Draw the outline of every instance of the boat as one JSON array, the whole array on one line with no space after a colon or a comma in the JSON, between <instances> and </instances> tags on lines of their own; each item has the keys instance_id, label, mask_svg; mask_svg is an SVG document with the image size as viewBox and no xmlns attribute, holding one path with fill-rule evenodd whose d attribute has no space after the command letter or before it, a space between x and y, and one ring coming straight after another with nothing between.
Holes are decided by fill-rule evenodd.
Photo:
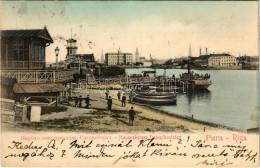
<instances>
[{"instance_id":1,"label":"boat","mask_svg":"<svg viewBox=\"0 0 260 168\"><path fill-rule=\"evenodd\" d=\"M136 96L133 98L134 103L135 102L146 104L148 104L156 106L163 105L176 105L176 98L172 98L168 99L169 98L165 99L166 98L161 99L163 98L159 99L147 98Z\"/></svg>"},{"instance_id":2,"label":"boat","mask_svg":"<svg viewBox=\"0 0 260 168\"><path fill-rule=\"evenodd\" d=\"M200 90L204 90L208 88L212 83L210 79L210 74L207 74L207 73L203 75L198 74L193 72L194 71L190 72L190 64L188 61L188 73L182 73L180 76L180 78L181 82L188 83L191 87L190 91L191 90L195 90L193 89Z\"/></svg>"},{"instance_id":3,"label":"boat","mask_svg":"<svg viewBox=\"0 0 260 168\"><path fill-rule=\"evenodd\" d=\"M153 105L157 106L162 105L176 105L176 101L177 102L175 94L171 93L164 93L158 92L160 93L154 92L137 92L135 96L133 97L133 101L136 102L140 103Z\"/></svg>"},{"instance_id":4,"label":"boat","mask_svg":"<svg viewBox=\"0 0 260 168\"><path fill-rule=\"evenodd\" d=\"M175 94L174 93L166 92L137 92L138 95L148 96L152 97L153 96L174 96L175 98Z\"/></svg>"}]
</instances>

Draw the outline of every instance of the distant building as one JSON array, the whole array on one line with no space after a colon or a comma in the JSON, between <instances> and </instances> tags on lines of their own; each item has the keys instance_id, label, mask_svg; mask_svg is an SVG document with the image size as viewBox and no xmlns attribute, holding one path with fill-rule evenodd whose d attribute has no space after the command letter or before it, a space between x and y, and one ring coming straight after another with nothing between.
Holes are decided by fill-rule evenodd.
<instances>
[{"instance_id":1,"label":"distant building","mask_svg":"<svg viewBox=\"0 0 260 168\"><path fill-rule=\"evenodd\" d=\"M140 57L139 53L138 48L136 48L135 59L136 63L138 61L140 61Z\"/></svg>"},{"instance_id":2,"label":"distant building","mask_svg":"<svg viewBox=\"0 0 260 168\"><path fill-rule=\"evenodd\" d=\"M199 67L207 67L208 65L208 60L210 56L211 55L201 55L198 57L190 57L191 61L194 61L195 65Z\"/></svg>"},{"instance_id":3,"label":"distant building","mask_svg":"<svg viewBox=\"0 0 260 168\"><path fill-rule=\"evenodd\" d=\"M236 57L233 56L229 54L224 53L222 54L210 54L210 57L208 59L208 66L211 67L226 67L233 66L237 65Z\"/></svg>"},{"instance_id":4,"label":"distant building","mask_svg":"<svg viewBox=\"0 0 260 168\"><path fill-rule=\"evenodd\" d=\"M1 70L23 70L44 69L45 67L46 55L45 48L54 42L46 28L43 29L25 30L5 30L1 31Z\"/></svg>"},{"instance_id":5,"label":"distant building","mask_svg":"<svg viewBox=\"0 0 260 168\"><path fill-rule=\"evenodd\" d=\"M237 58L238 62L239 65L244 66L244 65L257 66L259 65L259 57L257 56L241 56Z\"/></svg>"},{"instance_id":6,"label":"distant building","mask_svg":"<svg viewBox=\"0 0 260 168\"><path fill-rule=\"evenodd\" d=\"M105 56L105 64L109 66L114 65L131 65L133 62L133 54L131 53L122 53L120 49L120 47L117 53L106 53Z\"/></svg>"},{"instance_id":7,"label":"distant building","mask_svg":"<svg viewBox=\"0 0 260 168\"><path fill-rule=\"evenodd\" d=\"M76 44L77 41L76 40L71 38L72 39L67 40L67 47L66 45L67 52L66 59L64 64L64 68L72 70L74 74L79 74L82 70L85 71L92 67L96 62L95 63L95 58L93 53L91 54L77 54L77 50L78 48Z\"/></svg>"}]
</instances>

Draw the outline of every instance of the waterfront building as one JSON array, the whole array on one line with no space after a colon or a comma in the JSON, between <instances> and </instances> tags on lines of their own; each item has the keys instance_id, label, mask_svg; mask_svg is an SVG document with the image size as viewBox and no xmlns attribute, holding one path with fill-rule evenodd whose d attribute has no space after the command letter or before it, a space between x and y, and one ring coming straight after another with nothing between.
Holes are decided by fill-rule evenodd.
<instances>
[{"instance_id":1,"label":"waterfront building","mask_svg":"<svg viewBox=\"0 0 260 168\"><path fill-rule=\"evenodd\" d=\"M236 57L233 56L229 54L224 53L222 54L210 54L210 57L208 59L208 66L211 67L225 67L236 66L237 64L237 62Z\"/></svg>"},{"instance_id":2,"label":"waterfront building","mask_svg":"<svg viewBox=\"0 0 260 168\"><path fill-rule=\"evenodd\" d=\"M44 29L24 30L2 30L1 33L1 70L29 70L44 69L46 65L45 59L46 57L45 48L50 45L53 41L46 27Z\"/></svg>"},{"instance_id":3,"label":"waterfront building","mask_svg":"<svg viewBox=\"0 0 260 168\"><path fill-rule=\"evenodd\" d=\"M120 47L117 53L106 53L105 56L105 64L109 66L114 65L132 65L133 61L132 58L133 60L133 54L131 53L122 53L120 49Z\"/></svg>"},{"instance_id":4,"label":"waterfront building","mask_svg":"<svg viewBox=\"0 0 260 168\"><path fill-rule=\"evenodd\" d=\"M78 48L76 42L77 44L77 40L70 38L72 39L67 40L67 44L66 49L67 49L67 53L64 65L64 68L67 69L71 70L73 73L74 74L80 74L81 71L83 71L87 74L86 70L87 71L95 65L96 61L93 53L91 54L77 54L77 50Z\"/></svg>"},{"instance_id":5,"label":"waterfront building","mask_svg":"<svg viewBox=\"0 0 260 168\"><path fill-rule=\"evenodd\" d=\"M16 102L19 102L29 106L36 105L40 105L42 106L47 105L49 106L54 104L58 105L61 96L67 89L63 86L67 83L73 80L72 72L68 71L60 70L46 70L46 55L45 48L50 45L53 41L46 27L44 29L26 30L5 30L1 31L1 81L3 81L1 84L1 98L15 99ZM55 54L53 50L53 55L49 55L55 57Z\"/></svg>"}]
</instances>

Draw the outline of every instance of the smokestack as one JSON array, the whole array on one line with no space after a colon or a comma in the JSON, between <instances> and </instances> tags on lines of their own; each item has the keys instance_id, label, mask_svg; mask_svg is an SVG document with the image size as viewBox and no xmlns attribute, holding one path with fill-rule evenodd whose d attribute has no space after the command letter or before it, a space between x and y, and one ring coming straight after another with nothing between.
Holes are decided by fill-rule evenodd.
<instances>
[{"instance_id":1,"label":"smokestack","mask_svg":"<svg viewBox=\"0 0 260 168\"><path fill-rule=\"evenodd\" d=\"M201 55L201 47L200 49L200 57Z\"/></svg>"},{"instance_id":2,"label":"smokestack","mask_svg":"<svg viewBox=\"0 0 260 168\"><path fill-rule=\"evenodd\" d=\"M206 49L206 56L207 54L207 47Z\"/></svg>"}]
</instances>

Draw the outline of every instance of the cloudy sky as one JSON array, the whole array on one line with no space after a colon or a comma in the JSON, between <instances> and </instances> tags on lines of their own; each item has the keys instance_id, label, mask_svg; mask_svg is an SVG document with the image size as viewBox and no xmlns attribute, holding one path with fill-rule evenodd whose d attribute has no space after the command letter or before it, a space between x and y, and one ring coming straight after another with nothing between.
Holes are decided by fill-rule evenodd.
<instances>
[{"instance_id":1,"label":"cloudy sky","mask_svg":"<svg viewBox=\"0 0 260 168\"><path fill-rule=\"evenodd\" d=\"M78 53L94 53L96 58L100 58L102 52L116 52L120 46L122 52L129 52L134 53L137 47L142 57L149 58L150 53L154 58L167 59L189 55L189 44L191 44L192 52L192 56L199 56L199 47L204 55L206 46L209 53L216 53L229 52L235 56L247 54L248 55L258 55L258 2L253 1L249 2L224 2L195 2L167 1L163 2L157 1L129 1L125 2L121 1L114 2L88 1L38 1L34 2L22 1L1 1L1 25L2 29L41 29L46 25L49 32L54 39L54 43L47 47L47 62L55 62L54 49L57 45L60 49L60 59L64 60L66 53L66 39L72 37L78 40Z\"/></svg>"}]
</instances>

